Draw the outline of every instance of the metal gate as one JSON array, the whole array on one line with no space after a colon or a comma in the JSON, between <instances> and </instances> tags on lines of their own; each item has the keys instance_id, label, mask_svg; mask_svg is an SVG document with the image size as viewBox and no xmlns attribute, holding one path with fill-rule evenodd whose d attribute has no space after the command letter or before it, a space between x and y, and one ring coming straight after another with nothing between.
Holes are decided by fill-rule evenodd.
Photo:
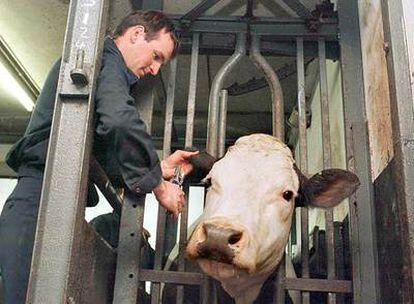
<instances>
[{"instance_id":1,"label":"metal gate","mask_svg":"<svg viewBox=\"0 0 414 304\"><path fill-rule=\"evenodd\" d=\"M350 232L352 255L352 280L339 279L335 270L340 262L335 254L333 212L326 211L327 279L309 279L308 209L301 209L301 257L302 277L298 279L285 277L284 262L279 269L275 303L284 303L285 290L300 290L303 303L310 303L310 293L315 291L328 293L328 303L344 303L339 294L351 294L355 303L377 303L376 289L377 273L372 216L372 190L364 98L362 72L360 68L362 62L359 32L357 1L339 0L338 18L321 18L313 15L297 1L285 1L301 18L286 20L252 18L251 11L252 1L247 1L246 19L232 18L198 17L218 1L204 1L185 16L173 17L184 37L183 52L191 52L191 66L186 123L185 146L192 146L193 142L196 85L199 54L213 48L218 52L228 53L228 45L208 45L200 43L203 35L218 33L237 37L234 53L216 75L210 92L206 148L213 155L223 155L225 148L227 100L228 92L223 89L223 80L241 57L246 55L246 40L250 41L250 58L263 72L271 90L273 116L272 123L273 135L284 139L284 123L283 97L277 73L271 67L260 52L276 54L280 41L293 48L296 59L299 129L299 156L297 162L303 172L307 172L305 81L305 55L318 57L322 115L323 163L325 168L331 167L331 154L328 111L329 103L326 68L326 43L337 44L340 49L343 85L346 143L347 166L359 176L361 183L360 189L349 201ZM58 88L59 96L54 120L46 174L51 182L46 184L43 190L39 224L41 228L36 240L34 272L30 280L29 303L49 303L51 298L85 302L78 289L83 287L73 278L78 278L81 267L73 258L80 255L83 240L74 237L84 230L82 222L89 158L89 139L83 135L91 133L90 112L93 102L93 80L88 84L81 82L82 88L70 86L70 66L76 66L82 78L82 73L86 73L90 80L94 79L92 71L99 54L99 47L87 47L81 43L83 39L90 39L81 28L95 27L91 30L96 34L95 42L102 38L106 7L104 1L97 8L95 0L72 1L62 71L63 77ZM183 252L187 239L187 226L188 206L183 209L180 225L178 271L162 271L162 261L164 256L166 227L171 225L164 209L160 208L158 219L155 264L153 271L140 269L139 251L141 239L145 199L127 192L122 207L121 226L114 288L113 303L135 303L139 284L143 281L153 281L151 292L152 303L160 303L160 283L178 284L177 303L184 303L184 284L200 285L201 303L213 303L210 293L211 280L202 274L185 272L185 261ZM163 142L163 157L170 155L174 107L174 96L177 77L177 60L173 59L169 66ZM119 199L104 178L103 173L94 180L112 201ZM62 159L58 157L61 150L70 145L80 151L76 158ZM56 248L56 242L63 230L68 234L69 243ZM89 19L90 24L80 24L92 10L96 13L94 20ZM143 116L151 120L153 107L149 103ZM72 124L84 126L75 139ZM114 265L114 253L108 253L106 265ZM79 104L86 114L74 122L72 118L78 116ZM62 253L52 264L47 259L58 251ZM65 205L47 204L52 201L63 201ZM67 171L74 177L68 186ZM56 214L63 214L62 221L56 221ZM99 251L91 260L99 260ZM263 37L272 38L264 44ZM67 225L62 228L63 217ZM68 188L62 193L62 185ZM51 297L51 289L57 291ZM71 130L67 134L61 130ZM63 267L55 270L58 264Z\"/></svg>"}]
</instances>

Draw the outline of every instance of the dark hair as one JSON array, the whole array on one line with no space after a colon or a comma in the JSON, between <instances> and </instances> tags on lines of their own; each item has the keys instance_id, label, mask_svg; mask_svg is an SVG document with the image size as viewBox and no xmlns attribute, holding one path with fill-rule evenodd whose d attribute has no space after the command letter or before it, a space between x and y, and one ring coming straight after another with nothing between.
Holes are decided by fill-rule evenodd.
<instances>
[{"instance_id":1,"label":"dark hair","mask_svg":"<svg viewBox=\"0 0 414 304\"><path fill-rule=\"evenodd\" d=\"M178 51L179 45L179 41L176 35L174 25L170 19L164 14L162 12L150 10L146 11L137 10L127 15L118 25L113 33L112 38L116 38L123 35L128 28L138 25L142 25L145 29L145 39L148 41L154 40L158 37L161 30L165 30L166 33L170 33L171 38L174 44L174 46L171 58L175 57Z\"/></svg>"}]
</instances>

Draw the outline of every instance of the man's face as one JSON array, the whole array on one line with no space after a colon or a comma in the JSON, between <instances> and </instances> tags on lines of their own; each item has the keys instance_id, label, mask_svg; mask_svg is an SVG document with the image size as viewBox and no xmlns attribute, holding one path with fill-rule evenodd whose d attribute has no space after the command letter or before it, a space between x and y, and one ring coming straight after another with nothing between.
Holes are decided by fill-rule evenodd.
<instances>
[{"instance_id":1,"label":"man's face","mask_svg":"<svg viewBox=\"0 0 414 304\"><path fill-rule=\"evenodd\" d=\"M146 33L142 27L138 26L132 34L133 36L131 47L125 55L124 53L124 59L128 68L137 76L141 78L147 74L156 75L158 72L162 64L169 60L173 51L174 43L169 32L167 32L163 29L159 31L157 36L155 39L148 41L145 38Z\"/></svg>"}]
</instances>

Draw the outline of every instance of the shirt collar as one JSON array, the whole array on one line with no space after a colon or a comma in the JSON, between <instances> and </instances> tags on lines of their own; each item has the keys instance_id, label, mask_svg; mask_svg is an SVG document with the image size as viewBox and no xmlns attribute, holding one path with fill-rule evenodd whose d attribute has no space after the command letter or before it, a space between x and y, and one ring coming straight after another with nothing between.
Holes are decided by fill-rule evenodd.
<instances>
[{"instance_id":1,"label":"shirt collar","mask_svg":"<svg viewBox=\"0 0 414 304\"><path fill-rule=\"evenodd\" d=\"M122 68L126 72L129 85L132 85L136 83L139 79L126 65L122 55L112 38L108 37L107 37L104 42L104 51L117 55L121 60L122 64L120 68Z\"/></svg>"}]
</instances>

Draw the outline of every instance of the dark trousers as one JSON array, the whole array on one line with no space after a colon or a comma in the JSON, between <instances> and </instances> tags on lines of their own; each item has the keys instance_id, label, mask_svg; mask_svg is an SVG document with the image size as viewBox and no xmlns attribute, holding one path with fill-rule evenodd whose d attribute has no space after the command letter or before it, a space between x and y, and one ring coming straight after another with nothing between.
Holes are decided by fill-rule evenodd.
<instances>
[{"instance_id":1,"label":"dark trousers","mask_svg":"<svg viewBox=\"0 0 414 304\"><path fill-rule=\"evenodd\" d=\"M18 182L14 190L7 200L3 208L0 218L0 264L4 289L4 296L5 304L16 304L25 303L26 294L29 276L38 212L43 177L42 172L34 169L21 169L19 172Z\"/></svg>"}]
</instances>

